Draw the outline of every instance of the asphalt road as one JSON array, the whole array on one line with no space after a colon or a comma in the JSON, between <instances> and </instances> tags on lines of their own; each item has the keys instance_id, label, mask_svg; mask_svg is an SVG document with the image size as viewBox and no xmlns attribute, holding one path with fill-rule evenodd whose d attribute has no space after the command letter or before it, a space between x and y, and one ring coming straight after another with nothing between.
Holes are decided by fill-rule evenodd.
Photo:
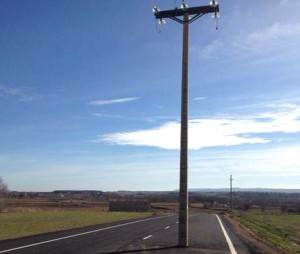
<instances>
[{"instance_id":1,"label":"asphalt road","mask_svg":"<svg viewBox=\"0 0 300 254\"><path fill-rule=\"evenodd\" d=\"M247 246L231 231L230 226L222 217L212 214L191 214L189 220L189 248L177 248L178 220L178 215L152 218L136 221L113 223L80 229L66 231L10 240L0 241L0 253L19 254L31 254L35 253L44 254L57 254L62 253L66 254L70 253L75 254L97 254L120 253L192 253L249 254L251 253Z\"/></svg>"}]
</instances>

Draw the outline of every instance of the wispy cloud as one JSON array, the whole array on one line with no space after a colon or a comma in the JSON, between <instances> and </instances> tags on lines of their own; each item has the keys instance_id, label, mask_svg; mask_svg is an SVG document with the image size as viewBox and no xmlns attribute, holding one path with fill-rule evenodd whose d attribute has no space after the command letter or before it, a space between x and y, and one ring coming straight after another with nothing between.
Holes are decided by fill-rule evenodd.
<instances>
[{"instance_id":1,"label":"wispy cloud","mask_svg":"<svg viewBox=\"0 0 300 254\"><path fill-rule=\"evenodd\" d=\"M263 51L268 52L280 49L289 50L293 47L298 47L300 40L300 23L291 24L275 23L270 26L263 28L259 30L254 31L246 36L243 41L243 45L239 43L240 45L249 49Z\"/></svg>"},{"instance_id":2,"label":"wispy cloud","mask_svg":"<svg viewBox=\"0 0 300 254\"><path fill-rule=\"evenodd\" d=\"M274 57L274 55L278 58L283 57L292 57L299 56L298 51L298 46L300 43L300 22L289 23L282 21L267 25L263 27L249 28L246 32L242 32L234 37L226 38L226 36L215 40L206 46L199 48L193 47L192 51L202 59L218 59L230 56L230 58L234 55L245 56L254 55L255 57L258 53L261 59L262 55L264 58L269 57Z\"/></svg>"},{"instance_id":3,"label":"wispy cloud","mask_svg":"<svg viewBox=\"0 0 300 254\"><path fill-rule=\"evenodd\" d=\"M241 187L255 187L262 186L267 187L298 188L297 180L300 176L300 160L299 158L300 146L287 146L277 146L276 148L258 149L257 148L244 150L238 149L230 149L215 151L211 150L193 153L190 153L190 174L196 178L196 187L202 180L196 176L201 174L201 177L212 177L221 176L224 180L224 173L229 175L229 173L235 175L235 185ZM191 177L191 184L194 181ZM265 181L266 177L269 181ZM216 183L212 182L213 186Z\"/></svg>"},{"instance_id":4,"label":"wispy cloud","mask_svg":"<svg viewBox=\"0 0 300 254\"><path fill-rule=\"evenodd\" d=\"M159 121L159 122L163 121L167 121L167 120L171 121L178 118L174 117L168 116L161 116L157 115L144 117L135 117L123 115L115 114L99 113L97 112L92 114L94 117L101 118L113 118L132 121L138 121L150 123L154 123Z\"/></svg>"},{"instance_id":5,"label":"wispy cloud","mask_svg":"<svg viewBox=\"0 0 300 254\"><path fill-rule=\"evenodd\" d=\"M193 100L197 101L206 100L206 97L197 97L193 98Z\"/></svg>"},{"instance_id":6,"label":"wispy cloud","mask_svg":"<svg viewBox=\"0 0 300 254\"><path fill-rule=\"evenodd\" d=\"M120 118L123 116L119 115L113 115L109 114L97 113L93 113L93 116L98 117L114 118Z\"/></svg>"},{"instance_id":7,"label":"wispy cloud","mask_svg":"<svg viewBox=\"0 0 300 254\"><path fill-rule=\"evenodd\" d=\"M284 133L295 133L300 132L300 106L296 105L282 105L275 108L273 104L273 111L271 111L254 116L244 117L232 117L197 119L193 119L189 121L189 149L198 150L207 147L212 147L233 146L245 144L261 144L278 141L278 136L274 135L274 138L268 137L264 137L264 134ZM172 150L179 149L180 126L180 122L168 122L154 129L140 130L129 132L125 132L105 134L98 137L97 142L107 142L113 144L121 145L148 146Z\"/></svg>"},{"instance_id":8,"label":"wispy cloud","mask_svg":"<svg viewBox=\"0 0 300 254\"><path fill-rule=\"evenodd\" d=\"M138 117L131 120L139 120L144 121L148 123L164 122L168 121L170 122L175 121L179 118L174 116L173 116L151 115L153 116L142 117Z\"/></svg>"},{"instance_id":9,"label":"wispy cloud","mask_svg":"<svg viewBox=\"0 0 300 254\"><path fill-rule=\"evenodd\" d=\"M28 88L20 88L8 86L2 85L0 85L0 95L5 96L11 96L17 98L21 101L31 101L35 100L40 97L39 95L34 92L30 91L32 90Z\"/></svg>"},{"instance_id":10,"label":"wispy cloud","mask_svg":"<svg viewBox=\"0 0 300 254\"><path fill-rule=\"evenodd\" d=\"M130 102L134 101L138 99L137 97L128 97L126 98L122 98L107 100L95 100L88 103L88 104L93 105L105 105L118 104Z\"/></svg>"},{"instance_id":11,"label":"wispy cloud","mask_svg":"<svg viewBox=\"0 0 300 254\"><path fill-rule=\"evenodd\" d=\"M217 59L219 58L218 54L219 50L223 45L222 45L223 43L219 40L215 40L208 44L208 45L203 47L200 49L198 49L194 47L192 47L191 51L197 54L198 54L199 57L205 59Z\"/></svg>"}]
</instances>

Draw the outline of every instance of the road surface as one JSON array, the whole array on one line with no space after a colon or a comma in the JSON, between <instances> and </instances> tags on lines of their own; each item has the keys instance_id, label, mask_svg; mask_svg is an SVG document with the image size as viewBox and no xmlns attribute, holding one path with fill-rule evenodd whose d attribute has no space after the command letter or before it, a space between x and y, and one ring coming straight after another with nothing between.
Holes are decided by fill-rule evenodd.
<instances>
[{"instance_id":1,"label":"road surface","mask_svg":"<svg viewBox=\"0 0 300 254\"><path fill-rule=\"evenodd\" d=\"M188 253L243 254L250 254L251 252L245 244L233 233L225 220L220 215L210 214L191 214L189 220L189 248L177 248L178 228L178 215L151 218L135 221L112 223L99 226L95 226L86 228L46 234L30 237L0 241L0 253L17 254L55 254L61 253L66 254L93 254L128 253Z\"/></svg>"}]
</instances>

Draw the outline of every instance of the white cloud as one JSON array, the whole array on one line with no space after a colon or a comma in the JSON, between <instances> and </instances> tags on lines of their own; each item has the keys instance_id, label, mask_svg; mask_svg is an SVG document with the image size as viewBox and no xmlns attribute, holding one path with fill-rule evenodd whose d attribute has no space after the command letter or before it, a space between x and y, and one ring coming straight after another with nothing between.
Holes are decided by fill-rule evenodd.
<instances>
[{"instance_id":1,"label":"white cloud","mask_svg":"<svg viewBox=\"0 0 300 254\"><path fill-rule=\"evenodd\" d=\"M177 137L179 136L179 127L178 123L174 122L170 122L156 129L145 130L141 130L133 132L107 134L100 137L100 141L105 141L111 143L122 145L148 146L158 147L166 149L175 149L178 145L178 141Z\"/></svg>"},{"instance_id":2,"label":"white cloud","mask_svg":"<svg viewBox=\"0 0 300 254\"><path fill-rule=\"evenodd\" d=\"M117 104L129 102L139 99L136 97L128 97L126 98L122 98L107 100L97 100L89 102L88 104L93 105L104 105Z\"/></svg>"},{"instance_id":3,"label":"white cloud","mask_svg":"<svg viewBox=\"0 0 300 254\"><path fill-rule=\"evenodd\" d=\"M246 144L262 144L278 140L278 136L273 138L266 138L262 136L263 134L286 133L295 133L300 132L300 106L294 105L282 105L273 109L274 111L260 114L255 116L244 117L238 117L195 119L189 120L189 148L193 150L197 150L208 147L232 146ZM119 145L148 146L172 150L179 149L180 123L176 122L168 122L154 129L140 130L129 132L112 133L99 136L96 142L106 142Z\"/></svg>"}]
</instances>

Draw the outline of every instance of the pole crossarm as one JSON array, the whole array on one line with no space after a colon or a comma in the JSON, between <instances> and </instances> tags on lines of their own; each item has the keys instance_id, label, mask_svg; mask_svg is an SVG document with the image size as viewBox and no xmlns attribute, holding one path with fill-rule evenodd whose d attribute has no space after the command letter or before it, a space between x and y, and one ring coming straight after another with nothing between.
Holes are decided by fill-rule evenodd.
<instances>
[{"instance_id":1,"label":"pole crossarm","mask_svg":"<svg viewBox=\"0 0 300 254\"><path fill-rule=\"evenodd\" d=\"M193 7L183 9L179 9L160 11L156 11L154 14L156 18L161 20L165 18L169 18L178 22L182 24L186 22L177 17L182 17L186 12L190 15L195 15L187 21L189 22L187 23L191 23L197 19L205 14L210 13L215 13L219 12L219 5L212 6L210 5L205 5L207 6Z\"/></svg>"}]
</instances>

